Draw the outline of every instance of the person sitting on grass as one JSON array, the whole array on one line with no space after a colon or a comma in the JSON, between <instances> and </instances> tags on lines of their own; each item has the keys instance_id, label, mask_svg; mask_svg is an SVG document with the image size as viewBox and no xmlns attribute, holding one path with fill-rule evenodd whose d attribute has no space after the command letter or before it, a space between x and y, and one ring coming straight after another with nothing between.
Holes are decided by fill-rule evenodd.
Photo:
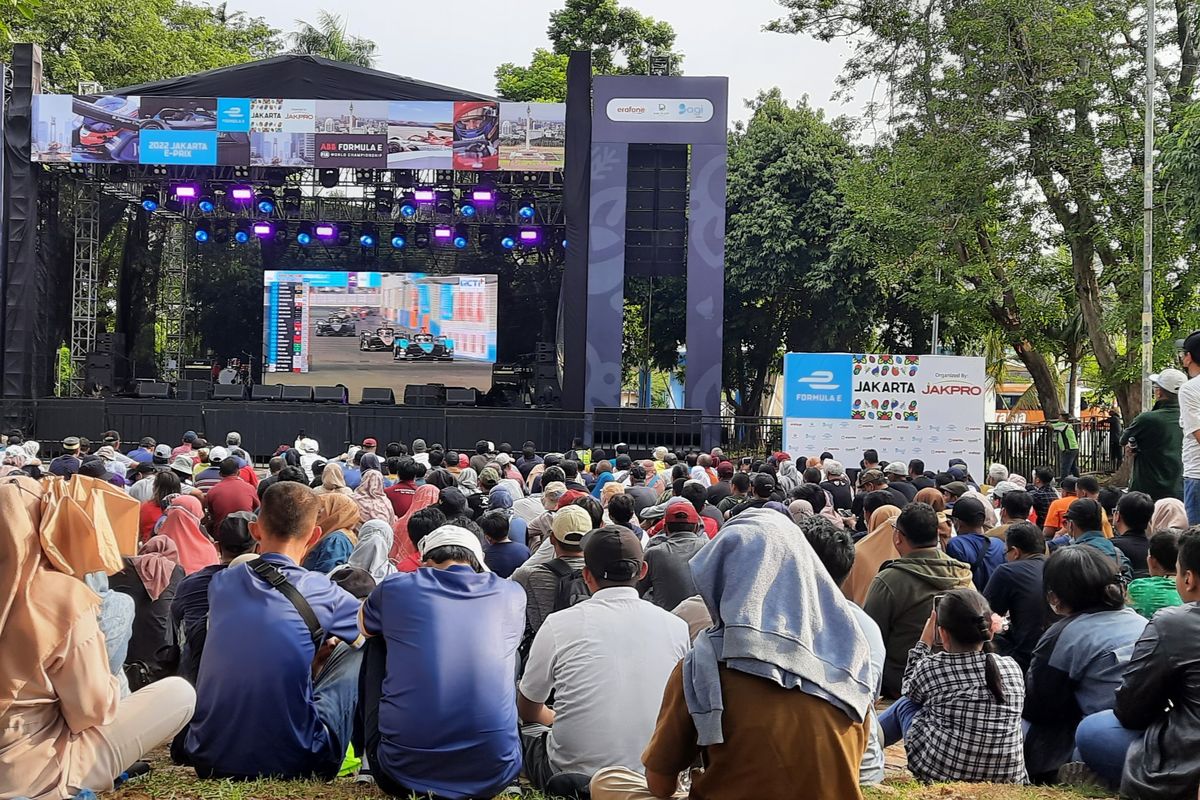
<instances>
[{"instance_id":1,"label":"person sitting on grass","mask_svg":"<svg viewBox=\"0 0 1200 800\"><path fill-rule=\"evenodd\" d=\"M177 755L203 778L334 778L347 752L357 701L361 652L348 643L357 643L359 602L325 575L296 566L323 532L316 524L319 500L304 484L287 481L273 484L264 495L260 513L249 529L259 544L260 559L214 574L209 589L209 625L197 682L196 712Z\"/></svg>"},{"instance_id":2,"label":"person sitting on grass","mask_svg":"<svg viewBox=\"0 0 1200 800\"><path fill-rule=\"evenodd\" d=\"M887 747L904 738L909 771L920 781L959 781L1005 783L1028 783L1022 748L1021 711L1025 692L1022 670L1012 658L992 654L993 614L984 596L974 589L960 588L942 594L907 662L902 697L879 716ZM933 652L939 639L942 650Z\"/></svg>"},{"instance_id":3,"label":"person sitting on grass","mask_svg":"<svg viewBox=\"0 0 1200 800\"><path fill-rule=\"evenodd\" d=\"M1014 658L1024 671L1028 669L1033 652L1052 616L1043 589L1043 573L1046 560L1046 543L1041 530L1031 522L1021 521L1007 525L1005 561L992 575L983 593L994 613L1009 617L1009 628L995 637L994 642L999 653Z\"/></svg>"},{"instance_id":4,"label":"person sitting on grass","mask_svg":"<svg viewBox=\"0 0 1200 800\"><path fill-rule=\"evenodd\" d=\"M1155 534L1150 540L1146 558L1148 567L1149 577L1136 579L1128 585L1129 604L1142 616L1150 620L1159 609L1181 605L1182 602L1176 586L1176 573L1179 533L1173 530L1164 530Z\"/></svg>"},{"instance_id":5,"label":"person sitting on grass","mask_svg":"<svg viewBox=\"0 0 1200 800\"><path fill-rule=\"evenodd\" d=\"M521 768L521 746L518 734L515 686L516 652L524 627L525 594L520 587L488 570L476 535L457 526L443 525L422 538L420 551L423 569L386 578L368 597L361 614L361 631L369 639L362 677L363 701L360 706L368 762L377 785L392 797L430 794L449 800L494 797L516 780Z\"/></svg>"},{"instance_id":6,"label":"person sitting on grass","mask_svg":"<svg viewBox=\"0 0 1200 800\"><path fill-rule=\"evenodd\" d=\"M1147 625L1135 645L1112 709L1085 717L1076 731L1076 744L1085 763L1112 786L1120 785L1121 796L1150 800L1171 800L1196 797L1200 781L1200 758L1195 747L1200 734L1200 530L1194 528L1180 537L1176 583L1183 605L1159 611Z\"/></svg>"}]
</instances>

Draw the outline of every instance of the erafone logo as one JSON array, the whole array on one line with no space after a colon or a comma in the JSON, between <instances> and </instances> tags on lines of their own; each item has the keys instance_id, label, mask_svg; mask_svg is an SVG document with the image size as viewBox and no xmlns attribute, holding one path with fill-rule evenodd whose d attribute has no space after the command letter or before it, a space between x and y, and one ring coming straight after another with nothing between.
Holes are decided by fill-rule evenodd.
<instances>
[{"instance_id":1,"label":"erafone logo","mask_svg":"<svg viewBox=\"0 0 1200 800\"><path fill-rule=\"evenodd\" d=\"M839 388L839 384L832 382L834 377L833 372L826 370L817 370L804 377L797 379L797 383L807 384L811 389L829 391L835 390Z\"/></svg>"},{"instance_id":2,"label":"erafone logo","mask_svg":"<svg viewBox=\"0 0 1200 800\"><path fill-rule=\"evenodd\" d=\"M932 383L927 385L922 393L925 395L948 395L971 396L979 396L983 394L983 388L977 385L961 382L954 382L944 381L939 383Z\"/></svg>"}]
</instances>

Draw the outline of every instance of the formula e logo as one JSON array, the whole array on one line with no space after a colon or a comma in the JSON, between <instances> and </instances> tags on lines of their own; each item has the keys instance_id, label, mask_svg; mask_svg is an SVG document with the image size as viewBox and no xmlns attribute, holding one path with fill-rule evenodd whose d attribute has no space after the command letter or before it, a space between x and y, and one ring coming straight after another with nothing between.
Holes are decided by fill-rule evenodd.
<instances>
[{"instance_id":1,"label":"formula e logo","mask_svg":"<svg viewBox=\"0 0 1200 800\"><path fill-rule=\"evenodd\" d=\"M834 377L833 372L826 370L815 370L810 375L797 379L797 383L806 384L812 389L816 390L831 391L839 388L839 384L832 382Z\"/></svg>"}]
</instances>

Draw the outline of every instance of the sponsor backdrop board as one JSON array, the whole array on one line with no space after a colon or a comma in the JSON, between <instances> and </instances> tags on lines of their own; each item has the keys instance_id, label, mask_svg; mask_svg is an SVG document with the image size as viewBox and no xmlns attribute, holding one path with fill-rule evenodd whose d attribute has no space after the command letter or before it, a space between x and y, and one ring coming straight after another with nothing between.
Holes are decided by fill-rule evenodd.
<instances>
[{"instance_id":1,"label":"sponsor backdrop board","mask_svg":"<svg viewBox=\"0 0 1200 800\"><path fill-rule=\"evenodd\" d=\"M795 457L828 451L849 468L858 464L865 449L875 448L884 461L921 458L929 470L945 470L951 457L964 459L973 475L983 475L986 390L985 358L923 355L824 353L787 353L784 360L784 449Z\"/></svg>"},{"instance_id":2,"label":"sponsor backdrop board","mask_svg":"<svg viewBox=\"0 0 1200 800\"><path fill-rule=\"evenodd\" d=\"M217 98L131 97L111 95L36 95L33 106L33 160L42 163L114 163L135 164L436 169L549 171L563 169L565 146L565 104L426 101L328 100L276 98Z\"/></svg>"}]
</instances>

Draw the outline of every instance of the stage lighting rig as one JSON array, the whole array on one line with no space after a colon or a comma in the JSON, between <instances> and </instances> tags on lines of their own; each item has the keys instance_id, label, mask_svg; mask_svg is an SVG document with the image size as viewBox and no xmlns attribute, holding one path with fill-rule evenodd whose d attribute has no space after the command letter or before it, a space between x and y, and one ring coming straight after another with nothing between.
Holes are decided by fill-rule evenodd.
<instances>
[{"instance_id":1,"label":"stage lighting rig","mask_svg":"<svg viewBox=\"0 0 1200 800\"><path fill-rule=\"evenodd\" d=\"M227 245L229 241L229 224L227 220L217 220L211 223L212 237L212 241L219 245Z\"/></svg>"},{"instance_id":2,"label":"stage lighting rig","mask_svg":"<svg viewBox=\"0 0 1200 800\"><path fill-rule=\"evenodd\" d=\"M296 241L300 246L305 247L311 244L314 238L313 227L312 223L304 222L299 225L296 236Z\"/></svg>"},{"instance_id":3,"label":"stage lighting rig","mask_svg":"<svg viewBox=\"0 0 1200 800\"><path fill-rule=\"evenodd\" d=\"M272 238L275 233L275 227L273 223L268 220L257 220L252 223L252 230L253 234L261 239Z\"/></svg>"},{"instance_id":4,"label":"stage lighting rig","mask_svg":"<svg viewBox=\"0 0 1200 800\"><path fill-rule=\"evenodd\" d=\"M390 217L393 211L395 195L393 190L389 189L376 188L374 195L374 208L376 215Z\"/></svg>"},{"instance_id":5,"label":"stage lighting rig","mask_svg":"<svg viewBox=\"0 0 1200 800\"><path fill-rule=\"evenodd\" d=\"M516 228L507 227L502 229L499 241L500 247L506 250L511 250L516 247L518 239Z\"/></svg>"},{"instance_id":6,"label":"stage lighting rig","mask_svg":"<svg viewBox=\"0 0 1200 800\"><path fill-rule=\"evenodd\" d=\"M438 245L446 245L451 244L454 237L454 229L448 225L435 225L432 231L433 242Z\"/></svg>"},{"instance_id":7,"label":"stage lighting rig","mask_svg":"<svg viewBox=\"0 0 1200 800\"><path fill-rule=\"evenodd\" d=\"M452 242L453 246L457 249L465 249L469 241L469 230L466 225L461 223L455 227Z\"/></svg>"},{"instance_id":8,"label":"stage lighting rig","mask_svg":"<svg viewBox=\"0 0 1200 800\"><path fill-rule=\"evenodd\" d=\"M531 194L525 194L519 200L517 214L521 221L525 222L532 221L536 215L536 200Z\"/></svg>"},{"instance_id":9,"label":"stage lighting rig","mask_svg":"<svg viewBox=\"0 0 1200 800\"><path fill-rule=\"evenodd\" d=\"M534 227L525 227L520 229L518 237L519 244L523 247L530 248L538 246L542 240L542 232L540 228Z\"/></svg>"},{"instance_id":10,"label":"stage lighting rig","mask_svg":"<svg viewBox=\"0 0 1200 800\"><path fill-rule=\"evenodd\" d=\"M273 215L277 208L277 203L275 194L273 190L268 188L263 188L257 195L255 201L255 206L260 214L267 215Z\"/></svg>"},{"instance_id":11,"label":"stage lighting rig","mask_svg":"<svg viewBox=\"0 0 1200 800\"><path fill-rule=\"evenodd\" d=\"M408 235L406 226L402 224L395 224L393 228L390 242L393 249L402 249L408 244Z\"/></svg>"},{"instance_id":12,"label":"stage lighting rig","mask_svg":"<svg viewBox=\"0 0 1200 800\"><path fill-rule=\"evenodd\" d=\"M449 215L453 213L454 207L453 195L447 191L438 191L436 194L437 197L435 210L438 214Z\"/></svg>"},{"instance_id":13,"label":"stage lighting rig","mask_svg":"<svg viewBox=\"0 0 1200 800\"><path fill-rule=\"evenodd\" d=\"M335 224L328 222L316 222L313 228L313 231L317 239L328 241L336 240L338 237L338 228Z\"/></svg>"},{"instance_id":14,"label":"stage lighting rig","mask_svg":"<svg viewBox=\"0 0 1200 800\"><path fill-rule=\"evenodd\" d=\"M321 186L325 188L333 188L337 187L340 181L340 170L336 168L322 168L318 170L318 180Z\"/></svg>"},{"instance_id":15,"label":"stage lighting rig","mask_svg":"<svg viewBox=\"0 0 1200 800\"><path fill-rule=\"evenodd\" d=\"M201 188L195 184L178 184L172 187L171 195L180 202L187 203L196 201L201 193Z\"/></svg>"},{"instance_id":16,"label":"stage lighting rig","mask_svg":"<svg viewBox=\"0 0 1200 800\"><path fill-rule=\"evenodd\" d=\"M477 238L479 249L484 252L488 252L494 250L496 245L495 229L493 225L487 224L478 225L477 234Z\"/></svg>"},{"instance_id":17,"label":"stage lighting rig","mask_svg":"<svg viewBox=\"0 0 1200 800\"><path fill-rule=\"evenodd\" d=\"M459 205L458 214L461 218L468 219L472 219L476 217L478 210L474 203L469 200L463 200Z\"/></svg>"},{"instance_id":18,"label":"stage lighting rig","mask_svg":"<svg viewBox=\"0 0 1200 800\"><path fill-rule=\"evenodd\" d=\"M149 185L144 187L141 194L140 203L143 209L149 213L153 213L158 210L160 201L159 192L157 188Z\"/></svg>"},{"instance_id":19,"label":"stage lighting rig","mask_svg":"<svg viewBox=\"0 0 1200 800\"><path fill-rule=\"evenodd\" d=\"M228 188L226 192L226 206L233 212L239 211L250 205L254 200L254 191L249 185L233 185Z\"/></svg>"},{"instance_id":20,"label":"stage lighting rig","mask_svg":"<svg viewBox=\"0 0 1200 800\"><path fill-rule=\"evenodd\" d=\"M359 243L363 248L367 249L375 247L378 242L378 233L376 227L370 223L364 223L360 229Z\"/></svg>"},{"instance_id":21,"label":"stage lighting rig","mask_svg":"<svg viewBox=\"0 0 1200 800\"><path fill-rule=\"evenodd\" d=\"M248 243L253 233L250 222L246 221L239 221L234 234L234 239L237 243L242 244Z\"/></svg>"},{"instance_id":22,"label":"stage lighting rig","mask_svg":"<svg viewBox=\"0 0 1200 800\"><path fill-rule=\"evenodd\" d=\"M416 226L413 240L416 247L421 248L428 248L431 242L430 235L430 228L428 224L420 224Z\"/></svg>"},{"instance_id":23,"label":"stage lighting rig","mask_svg":"<svg viewBox=\"0 0 1200 800\"><path fill-rule=\"evenodd\" d=\"M399 208L400 217L410 219L416 216L418 212L418 207L417 202L412 193L406 193L402 198Z\"/></svg>"},{"instance_id":24,"label":"stage lighting rig","mask_svg":"<svg viewBox=\"0 0 1200 800\"><path fill-rule=\"evenodd\" d=\"M197 201L197 208L200 213L207 214L213 214L216 209L216 202L211 191L206 190Z\"/></svg>"},{"instance_id":25,"label":"stage lighting rig","mask_svg":"<svg viewBox=\"0 0 1200 800\"><path fill-rule=\"evenodd\" d=\"M296 187L288 187L283 190L282 205L284 216L290 217L299 216L301 211L302 199L302 194L300 189Z\"/></svg>"},{"instance_id":26,"label":"stage lighting rig","mask_svg":"<svg viewBox=\"0 0 1200 800\"><path fill-rule=\"evenodd\" d=\"M210 223L206 221L196 223L196 228L194 232L194 237L197 243L202 244L208 243L212 238L212 232Z\"/></svg>"}]
</instances>

